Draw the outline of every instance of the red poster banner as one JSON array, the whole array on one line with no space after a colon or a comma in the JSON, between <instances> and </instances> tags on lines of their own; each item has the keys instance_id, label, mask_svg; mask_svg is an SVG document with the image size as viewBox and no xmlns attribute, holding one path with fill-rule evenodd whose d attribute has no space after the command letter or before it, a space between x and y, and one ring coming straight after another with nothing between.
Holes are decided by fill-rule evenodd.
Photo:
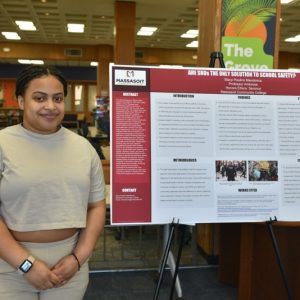
<instances>
[{"instance_id":1,"label":"red poster banner","mask_svg":"<svg viewBox=\"0 0 300 300\"><path fill-rule=\"evenodd\" d=\"M131 222L146 223L151 221L151 192L150 147L150 99L148 93L139 92L135 93L131 92L121 92L117 91L112 93L113 109L113 134L112 138L113 148L113 183L112 195L113 203L113 222L118 223Z\"/></svg>"}]
</instances>

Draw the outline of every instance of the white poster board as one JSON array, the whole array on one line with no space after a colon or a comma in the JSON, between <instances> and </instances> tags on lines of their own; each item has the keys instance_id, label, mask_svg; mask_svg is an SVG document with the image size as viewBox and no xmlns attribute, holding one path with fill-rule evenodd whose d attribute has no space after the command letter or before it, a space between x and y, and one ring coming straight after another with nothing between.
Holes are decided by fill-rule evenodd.
<instances>
[{"instance_id":1,"label":"white poster board","mask_svg":"<svg viewBox=\"0 0 300 300\"><path fill-rule=\"evenodd\" d=\"M255 222L268 220L276 216L278 220L293 221L300 221L300 73L283 70L236 70L200 68L165 68L155 67L110 65L111 122L112 126L111 161L111 220L113 224L161 224L170 223L174 217L182 223Z\"/></svg>"}]
</instances>

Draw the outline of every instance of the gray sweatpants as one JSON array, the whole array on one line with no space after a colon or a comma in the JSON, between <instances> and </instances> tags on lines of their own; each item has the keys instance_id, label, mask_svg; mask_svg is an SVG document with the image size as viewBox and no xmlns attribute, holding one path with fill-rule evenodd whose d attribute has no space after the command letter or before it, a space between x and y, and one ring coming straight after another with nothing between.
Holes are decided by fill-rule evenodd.
<instances>
[{"instance_id":1,"label":"gray sweatpants","mask_svg":"<svg viewBox=\"0 0 300 300\"><path fill-rule=\"evenodd\" d=\"M68 300L82 300L88 284L89 277L88 270L89 272L88 262L84 263L76 274L66 284L61 287L49 289L50 290L41 291L37 290L26 281L21 274L20 274L4 261L0 259L0 299L11 300L61 300L59 299ZM37 259L42 260L51 267L60 259L64 256L70 254L73 250L77 242L78 234L75 234L74 236L62 241L47 243L20 243Z\"/></svg>"}]
</instances>

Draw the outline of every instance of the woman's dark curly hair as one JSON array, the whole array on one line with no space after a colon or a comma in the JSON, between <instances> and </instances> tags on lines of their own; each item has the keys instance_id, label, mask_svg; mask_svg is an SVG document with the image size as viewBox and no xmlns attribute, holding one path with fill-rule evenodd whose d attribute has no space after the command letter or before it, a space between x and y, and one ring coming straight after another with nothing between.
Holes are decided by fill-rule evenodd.
<instances>
[{"instance_id":1,"label":"woman's dark curly hair","mask_svg":"<svg viewBox=\"0 0 300 300\"><path fill-rule=\"evenodd\" d=\"M47 76L51 75L55 77L62 83L64 91L64 96L68 95L67 94L67 82L60 72L56 69L54 67L41 65L30 65L30 66L21 71L21 72L18 76L16 82L16 88L15 93L16 97L20 96L24 96L26 90L29 84L33 79L38 78L43 76Z\"/></svg>"}]
</instances>

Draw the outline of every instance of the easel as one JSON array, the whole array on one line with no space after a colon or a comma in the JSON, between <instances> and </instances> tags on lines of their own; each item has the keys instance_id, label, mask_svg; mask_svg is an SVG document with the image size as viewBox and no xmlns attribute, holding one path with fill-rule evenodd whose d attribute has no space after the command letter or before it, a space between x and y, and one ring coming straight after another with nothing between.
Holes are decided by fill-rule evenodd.
<instances>
[{"instance_id":1,"label":"easel","mask_svg":"<svg viewBox=\"0 0 300 300\"><path fill-rule=\"evenodd\" d=\"M218 60L221 68L225 68L225 64L223 59L223 55L222 52L212 52L210 57L210 61L209 66L210 68L214 68L215 67L215 63L217 59Z\"/></svg>"},{"instance_id":2,"label":"easel","mask_svg":"<svg viewBox=\"0 0 300 300\"><path fill-rule=\"evenodd\" d=\"M273 226L272 226L275 221L276 223L277 219L275 215L274 219L270 218L270 220L266 222L267 227L271 238L277 261L278 264L281 272L282 277L286 291L287 292L288 300L292 300L292 296L291 291L289 287L287 277L286 272L283 265L281 258L279 249L276 238L274 233Z\"/></svg>"},{"instance_id":3,"label":"easel","mask_svg":"<svg viewBox=\"0 0 300 300\"><path fill-rule=\"evenodd\" d=\"M176 265L175 263L173 255L170 249L172 238L174 234L174 230L178 227L179 219L177 223L174 223L174 217L172 223L164 226L164 245L165 249L164 252L163 257L159 271L159 277L158 281L154 295L153 300L157 300L162 281L165 268L167 264L170 266L170 269L173 276L172 286L171 288L169 300L173 299L174 290L176 285L178 299L182 299L182 292L179 280L177 276L182 252L182 249L184 245L184 239L186 232L186 226L184 226L178 250ZM220 52L211 52L209 67L214 67L216 60L219 60L219 63L222 68L226 68L223 59L223 54Z\"/></svg>"},{"instance_id":4,"label":"easel","mask_svg":"<svg viewBox=\"0 0 300 300\"><path fill-rule=\"evenodd\" d=\"M173 277L172 283L169 300L172 300L173 298L175 286L177 291L177 299L182 299L182 292L178 276L178 272L182 251L184 244L184 240L186 232L186 226L184 226L180 242L178 249L177 258L175 263L173 254L170 250L171 244L175 229L177 229L179 224L179 218L176 224L173 217L173 220L171 224L164 225L164 243L165 248L161 264L159 271L159 277L153 298L153 300L157 300L162 282L165 268L168 263Z\"/></svg>"},{"instance_id":5,"label":"easel","mask_svg":"<svg viewBox=\"0 0 300 300\"><path fill-rule=\"evenodd\" d=\"M277 262L279 266L282 277L286 291L287 292L288 300L292 300L292 295L288 283L286 272L283 265L281 258L279 249L273 228L272 224L278 220L275 216L274 219L270 218L270 220L265 222L266 223L271 239L274 250L276 256ZM209 64L209 68L210 67L214 68L216 60L218 60L221 68L225 68L225 66L223 58L223 54L220 52L212 52L210 57L211 59Z\"/></svg>"}]
</instances>

